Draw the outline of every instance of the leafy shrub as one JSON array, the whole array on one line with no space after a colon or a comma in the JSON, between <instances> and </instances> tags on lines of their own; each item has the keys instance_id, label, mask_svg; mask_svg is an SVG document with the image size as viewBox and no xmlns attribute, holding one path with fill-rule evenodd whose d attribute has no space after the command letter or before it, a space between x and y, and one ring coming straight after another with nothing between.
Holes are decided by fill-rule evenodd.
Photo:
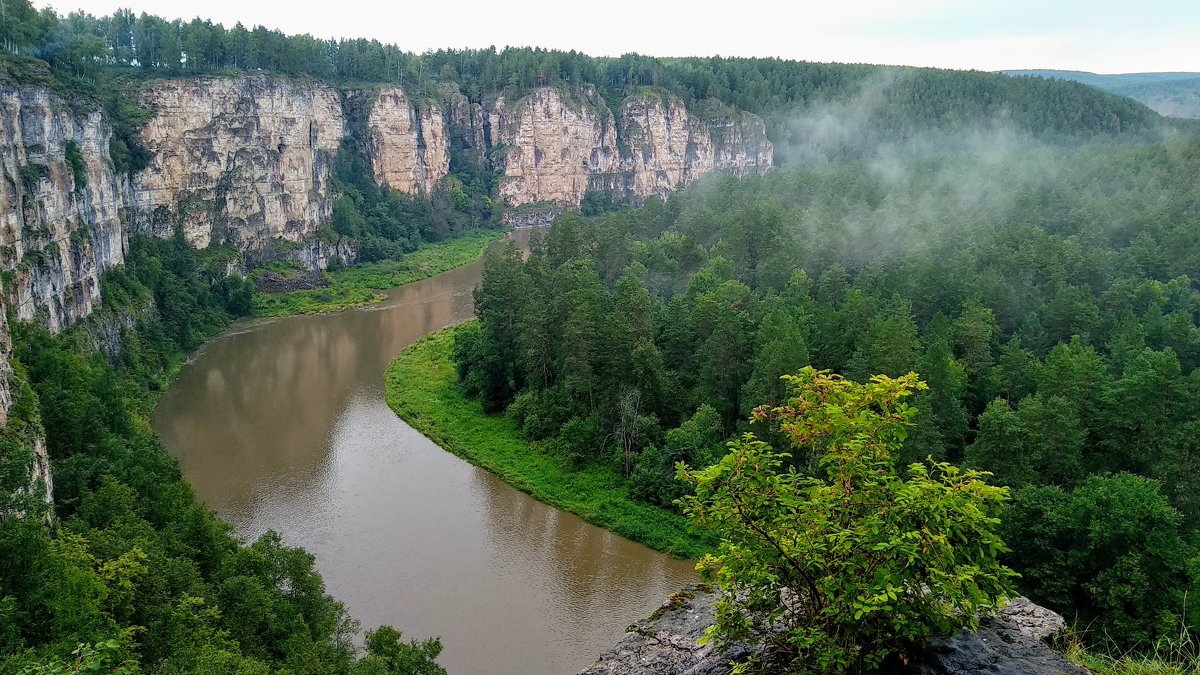
<instances>
[{"instance_id":1,"label":"leafy shrub","mask_svg":"<svg viewBox=\"0 0 1200 675\"><path fill-rule=\"evenodd\" d=\"M75 190L82 190L87 184L87 178L86 167L80 150L77 144L73 140L67 139L64 144L64 153L66 162L71 167Z\"/></svg>"},{"instance_id":2,"label":"leafy shrub","mask_svg":"<svg viewBox=\"0 0 1200 675\"><path fill-rule=\"evenodd\" d=\"M997 514L1007 498L1007 490L986 485L983 472L963 471L946 463L912 464L901 478L892 457L902 446L917 411L903 400L926 387L913 373L894 379L879 374L863 385L809 367L786 379L792 395L781 407L755 410L755 419L775 422L796 451L816 455L820 471L812 478L783 467L792 455L776 451L750 434L729 444L729 453L714 466L698 472L680 464L679 475L694 487L696 496L685 498L685 514L723 537L717 554L704 557L697 568L720 588L716 620L706 637L724 646L748 639L765 640L759 661L740 664L739 672L762 664L792 672L837 672L870 670L932 635L974 624L980 611L1009 595L1012 572L998 562L997 555L1007 550L998 534Z\"/></svg>"},{"instance_id":3,"label":"leafy shrub","mask_svg":"<svg viewBox=\"0 0 1200 675\"><path fill-rule=\"evenodd\" d=\"M1125 473L1091 477L1071 491L1055 486L1032 486L1016 491L1002 530L1013 543L1012 559L1024 565L1019 588L1088 628L1088 633L1127 650L1131 645L1145 648L1176 631L1186 618L1181 614L1188 609L1188 589L1198 586L1200 567L1191 555L1179 512L1172 508L1156 481Z\"/></svg>"}]
</instances>

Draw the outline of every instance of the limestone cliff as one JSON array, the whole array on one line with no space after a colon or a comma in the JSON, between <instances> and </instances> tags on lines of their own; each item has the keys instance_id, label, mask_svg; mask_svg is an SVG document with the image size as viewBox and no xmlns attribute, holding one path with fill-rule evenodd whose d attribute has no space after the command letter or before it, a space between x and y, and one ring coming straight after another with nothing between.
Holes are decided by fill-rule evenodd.
<instances>
[{"instance_id":1,"label":"limestone cliff","mask_svg":"<svg viewBox=\"0 0 1200 675\"><path fill-rule=\"evenodd\" d=\"M142 137L151 155L150 165L134 177L132 192L133 220L140 229L162 236L181 224L188 241L202 249L212 242L229 242L246 251L261 248L274 238L295 242L315 232L330 217L332 206L328 185L333 162L346 130L339 93L328 85L258 75L223 78L175 80L150 85L139 93L139 105L156 113L142 130Z\"/></svg>"},{"instance_id":2,"label":"limestone cliff","mask_svg":"<svg viewBox=\"0 0 1200 675\"><path fill-rule=\"evenodd\" d=\"M490 130L482 104L473 101L463 94L456 83L446 82L438 85L438 91L442 101L442 105L447 114L448 137L452 147L464 150L472 150L481 156L491 147Z\"/></svg>"},{"instance_id":3,"label":"limestone cliff","mask_svg":"<svg viewBox=\"0 0 1200 675\"><path fill-rule=\"evenodd\" d=\"M753 114L727 110L710 102L703 105L704 118L688 109L679 97L652 90L626 98L615 117L591 88L571 95L557 88L544 87L510 105L500 96L484 120L484 134L475 133L476 123L461 102L456 102L464 111L452 115L452 121L470 125L471 138L490 138L497 167L503 174L498 192L511 207L547 201L561 207L579 205L589 189L638 203L651 196L662 197L715 170L740 176L762 173L773 166L773 148L766 135L764 121Z\"/></svg>"},{"instance_id":4,"label":"limestone cliff","mask_svg":"<svg viewBox=\"0 0 1200 675\"><path fill-rule=\"evenodd\" d=\"M367 115L365 144L376 182L382 186L410 194L428 194L449 171L449 149L446 124L440 107L431 103L417 105L398 87L387 87L377 93Z\"/></svg>"},{"instance_id":5,"label":"limestone cliff","mask_svg":"<svg viewBox=\"0 0 1200 675\"><path fill-rule=\"evenodd\" d=\"M312 237L332 214L331 172L343 140L352 139L365 155L377 184L411 194L429 194L449 171L452 151L470 152L493 165L499 175L498 196L530 218L545 220L596 191L637 203L651 196L663 196L714 170L744 176L769 169L773 151L761 119L708 101L690 110L680 98L653 89L627 97L614 113L593 88L541 87L514 101L501 96L471 100L454 83L441 83L434 98L416 97L395 86L341 93L326 84L258 74L148 82L136 92L138 103L153 114L140 131L150 163L131 178L115 172L108 150L113 131L95 104L66 102L42 87L0 87L0 268L5 274L4 296L19 320L38 320L57 333L92 313L100 301L100 275L123 262L128 230L169 237L178 227L195 247L229 243L244 252L243 268L284 254L314 269L325 267L331 258L353 259L352 242L324 245ZM271 246L276 239L305 245Z\"/></svg>"},{"instance_id":6,"label":"limestone cliff","mask_svg":"<svg viewBox=\"0 0 1200 675\"><path fill-rule=\"evenodd\" d=\"M765 122L758 116L748 112L731 109L718 102L709 100L703 107L708 120L707 125L713 141L715 170L741 177L763 173L773 167L773 146L767 137Z\"/></svg>"},{"instance_id":7,"label":"limestone cliff","mask_svg":"<svg viewBox=\"0 0 1200 675\"><path fill-rule=\"evenodd\" d=\"M624 186L624 196L641 199L651 196L665 197L669 193L712 171L715 165L715 157L712 139L704 122L687 110L682 101L674 96L644 94L627 98L622 104L620 114L620 129L627 151L623 163L627 180Z\"/></svg>"},{"instance_id":8,"label":"limestone cliff","mask_svg":"<svg viewBox=\"0 0 1200 675\"><path fill-rule=\"evenodd\" d=\"M558 88L544 87L509 105L502 96L494 103L492 115L492 138L500 151L496 156L503 173L498 193L511 207L540 202L550 202L562 206L579 205L589 188L609 188L619 171L616 129L612 114L591 90L579 96L567 96Z\"/></svg>"},{"instance_id":9,"label":"limestone cliff","mask_svg":"<svg viewBox=\"0 0 1200 675\"><path fill-rule=\"evenodd\" d=\"M5 294L16 318L31 322L40 314L48 329L57 332L92 312L100 301L100 278L106 270L123 262L126 233L123 221L125 181L115 174L109 154L110 127L98 111L74 112L68 104L44 88L0 88L0 167L4 171L0 186L0 267L5 275Z\"/></svg>"}]
</instances>

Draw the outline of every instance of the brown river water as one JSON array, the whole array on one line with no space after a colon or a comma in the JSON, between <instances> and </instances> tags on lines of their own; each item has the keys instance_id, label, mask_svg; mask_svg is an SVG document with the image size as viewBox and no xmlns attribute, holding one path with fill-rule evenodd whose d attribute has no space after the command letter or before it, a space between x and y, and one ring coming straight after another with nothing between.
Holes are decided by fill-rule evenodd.
<instances>
[{"instance_id":1,"label":"brown river water","mask_svg":"<svg viewBox=\"0 0 1200 675\"><path fill-rule=\"evenodd\" d=\"M396 353L426 334L472 317L472 290L480 279L480 262L392 291L383 305L340 313L243 322L199 349L161 399L152 423L200 498L251 540L270 528L280 532L285 542L311 551L329 589L366 628L389 623L411 638L440 636L445 647L439 661L453 675L556 675L577 672L621 637L627 625L655 610L666 596L694 579L692 564L650 550L537 501L437 446L394 415L383 399L383 372ZM528 231L513 234L524 245Z\"/></svg>"}]
</instances>

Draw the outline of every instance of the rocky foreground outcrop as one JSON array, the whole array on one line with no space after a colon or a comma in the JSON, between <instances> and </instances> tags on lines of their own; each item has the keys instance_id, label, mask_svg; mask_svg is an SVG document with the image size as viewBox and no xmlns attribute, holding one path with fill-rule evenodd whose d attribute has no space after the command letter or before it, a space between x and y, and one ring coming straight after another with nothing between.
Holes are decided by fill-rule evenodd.
<instances>
[{"instance_id":1,"label":"rocky foreground outcrop","mask_svg":"<svg viewBox=\"0 0 1200 675\"><path fill-rule=\"evenodd\" d=\"M1087 671L1073 664L1047 646L1046 641L1064 629L1062 617L1023 598L1017 598L983 620L978 631L963 631L953 637L936 639L909 671L926 675L962 675L978 673L1001 675L1086 675ZM730 661L750 655L750 648L738 646L730 652L720 652L709 645L697 644L706 628L713 623L715 594L694 585L671 597L654 615L631 626L623 639L579 675L724 675L731 672Z\"/></svg>"}]
</instances>

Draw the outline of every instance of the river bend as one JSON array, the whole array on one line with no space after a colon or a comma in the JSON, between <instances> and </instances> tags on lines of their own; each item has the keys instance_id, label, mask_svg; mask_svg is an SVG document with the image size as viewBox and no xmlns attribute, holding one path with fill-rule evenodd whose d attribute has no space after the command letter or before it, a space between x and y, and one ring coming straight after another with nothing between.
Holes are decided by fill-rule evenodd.
<instances>
[{"instance_id":1,"label":"river bend","mask_svg":"<svg viewBox=\"0 0 1200 675\"><path fill-rule=\"evenodd\" d=\"M626 626L654 610L663 598L694 578L690 563L665 556L541 503L437 446L394 415L384 401L383 372L394 355L422 336L472 317L472 290L482 274L479 262L392 291L384 304L342 313L246 321L199 349L161 399L152 423L200 498L251 540L270 528L280 532L285 542L311 551L330 591L367 627L390 623L409 637L441 636L445 649L439 660L452 675L575 673L621 637ZM525 245L528 231L517 231L518 244Z\"/></svg>"}]
</instances>

